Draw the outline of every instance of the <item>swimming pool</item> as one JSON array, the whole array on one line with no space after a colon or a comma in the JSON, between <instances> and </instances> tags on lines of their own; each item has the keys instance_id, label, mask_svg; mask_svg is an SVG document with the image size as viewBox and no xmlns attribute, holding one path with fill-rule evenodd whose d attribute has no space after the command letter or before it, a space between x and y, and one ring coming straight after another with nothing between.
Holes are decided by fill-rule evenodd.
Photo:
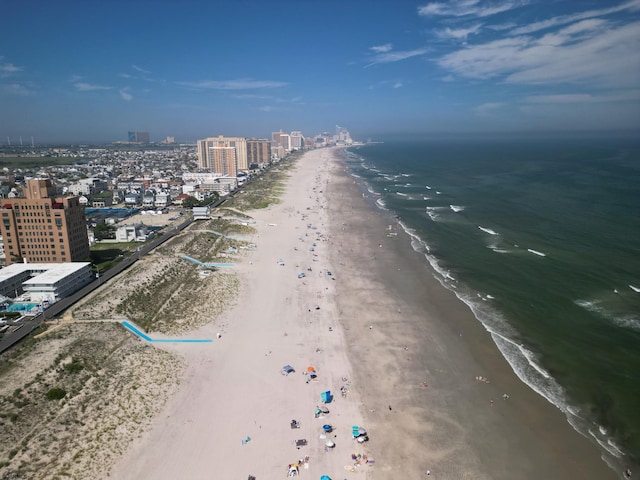
<instances>
[{"instance_id":1,"label":"swimming pool","mask_svg":"<svg viewBox=\"0 0 640 480\"><path fill-rule=\"evenodd\" d=\"M16 312L20 312L25 311L27 312L39 306L39 304L30 302L29 303L25 302L15 302L11 304L5 309L5 311Z\"/></svg>"}]
</instances>

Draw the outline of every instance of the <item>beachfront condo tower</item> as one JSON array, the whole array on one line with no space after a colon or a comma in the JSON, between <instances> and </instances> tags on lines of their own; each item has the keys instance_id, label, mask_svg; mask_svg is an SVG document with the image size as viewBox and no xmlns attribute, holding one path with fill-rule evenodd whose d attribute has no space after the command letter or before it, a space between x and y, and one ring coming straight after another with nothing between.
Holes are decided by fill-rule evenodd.
<instances>
[{"instance_id":1,"label":"beachfront condo tower","mask_svg":"<svg viewBox=\"0 0 640 480\"><path fill-rule=\"evenodd\" d=\"M7 265L24 260L33 263L59 263L86 260L89 256L89 244L84 209L77 196L57 196L55 187L49 179L31 179L26 182L22 197L2 199L0 211L0 233L3 237Z\"/></svg>"},{"instance_id":2,"label":"beachfront condo tower","mask_svg":"<svg viewBox=\"0 0 640 480\"><path fill-rule=\"evenodd\" d=\"M223 175L237 176L237 171L244 171L248 170L247 145L247 139L243 137L225 137L221 135L217 137L210 137L197 141L198 168L202 170ZM235 157L235 164L232 164L232 157ZM236 152L232 155L229 149Z\"/></svg>"}]
</instances>

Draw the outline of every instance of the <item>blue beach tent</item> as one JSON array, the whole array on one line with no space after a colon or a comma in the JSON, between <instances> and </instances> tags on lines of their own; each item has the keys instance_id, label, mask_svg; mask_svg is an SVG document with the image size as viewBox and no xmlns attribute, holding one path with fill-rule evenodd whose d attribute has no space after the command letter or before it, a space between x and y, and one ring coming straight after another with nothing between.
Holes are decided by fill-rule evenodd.
<instances>
[{"instance_id":1,"label":"blue beach tent","mask_svg":"<svg viewBox=\"0 0 640 480\"><path fill-rule=\"evenodd\" d=\"M330 391L326 391L321 393L321 399L323 403L331 403L333 397L332 396Z\"/></svg>"},{"instance_id":2,"label":"blue beach tent","mask_svg":"<svg viewBox=\"0 0 640 480\"><path fill-rule=\"evenodd\" d=\"M320 480L331 480L331 478L329 476L325 475L324 475L320 477Z\"/></svg>"}]
</instances>

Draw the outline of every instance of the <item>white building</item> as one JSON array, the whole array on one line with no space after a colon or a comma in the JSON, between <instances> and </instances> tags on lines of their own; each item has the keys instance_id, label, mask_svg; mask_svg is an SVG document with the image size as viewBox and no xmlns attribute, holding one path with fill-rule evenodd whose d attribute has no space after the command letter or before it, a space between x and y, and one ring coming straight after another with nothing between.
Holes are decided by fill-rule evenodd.
<instances>
[{"instance_id":1,"label":"white building","mask_svg":"<svg viewBox=\"0 0 640 480\"><path fill-rule=\"evenodd\" d=\"M52 303L68 296L75 292L93 280L90 262L70 262L68 263L18 263L12 264L0 270L0 294L10 297L14 297L18 294L27 293L30 297L30 301L39 303L46 300Z\"/></svg>"},{"instance_id":2,"label":"white building","mask_svg":"<svg viewBox=\"0 0 640 480\"><path fill-rule=\"evenodd\" d=\"M211 219L210 210L208 206L205 206L201 207L193 207L193 219L196 220L207 220Z\"/></svg>"},{"instance_id":3,"label":"white building","mask_svg":"<svg viewBox=\"0 0 640 480\"><path fill-rule=\"evenodd\" d=\"M158 208L164 208L171 204L171 197L169 193L167 192L158 192L155 196L155 207Z\"/></svg>"},{"instance_id":4,"label":"white building","mask_svg":"<svg viewBox=\"0 0 640 480\"><path fill-rule=\"evenodd\" d=\"M136 225L126 225L118 227L116 231L116 241L121 242L142 242L146 241L149 237L149 233L148 229L145 225L140 224Z\"/></svg>"}]
</instances>

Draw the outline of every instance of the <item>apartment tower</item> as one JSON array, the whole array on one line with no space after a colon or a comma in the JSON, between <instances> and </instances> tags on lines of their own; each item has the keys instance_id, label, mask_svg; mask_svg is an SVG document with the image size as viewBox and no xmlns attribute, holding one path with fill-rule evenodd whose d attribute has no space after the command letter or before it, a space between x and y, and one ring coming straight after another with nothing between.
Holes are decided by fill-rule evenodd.
<instances>
[{"instance_id":1,"label":"apartment tower","mask_svg":"<svg viewBox=\"0 0 640 480\"><path fill-rule=\"evenodd\" d=\"M243 137L225 137L221 135L217 137L210 137L197 141L198 168L204 170L214 173L236 176L238 171L244 171L248 170L247 148L247 140ZM228 153L223 153L218 150L233 149L235 152L236 165L232 170L236 173L230 174L215 169L217 168L216 159L223 157L228 159L232 156Z\"/></svg>"},{"instance_id":2,"label":"apartment tower","mask_svg":"<svg viewBox=\"0 0 640 480\"><path fill-rule=\"evenodd\" d=\"M271 163L271 141L264 139L247 139L247 154L249 167L252 165L265 165Z\"/></svg>"},{"instance_id":3,"label":"apartment tower","mask_svg":"<svg viewBox=\"0 0 640 480\"><path fill-rule=\"evenodd\" d=\"M33 263L60 263L86 260L89 256L89 247L84 210L77 196L62 197L56 195L56 190L49 179L28 179L24 192L24 198L9 198L0 200L0 233L3 237L7 265L24 260Z\"/></svg>"}]
</instances>

